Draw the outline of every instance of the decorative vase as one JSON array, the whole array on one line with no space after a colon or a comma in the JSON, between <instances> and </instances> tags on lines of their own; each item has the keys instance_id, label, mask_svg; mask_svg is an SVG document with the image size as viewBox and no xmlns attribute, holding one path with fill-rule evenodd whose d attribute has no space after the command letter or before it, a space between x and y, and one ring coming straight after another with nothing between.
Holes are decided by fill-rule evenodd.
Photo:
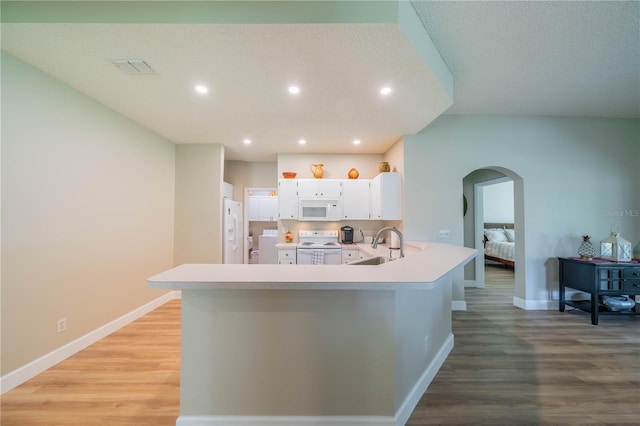
<instances>
[{"instance_id":1,"label":"decorative vase","mask_svg":"<svg viewBox=\"0 0 640 426\"><path fill-rule=\"evenodd\" d=\"M638 242L634 248L633 251L633 258L636 260L640 261L640 241L638 241Z\"/></svg>"},{"instance_id":2,"label":"decorative vase","mask_svg":"<svg viewBox=\"0 0 640 426\"><path fill-rule=\"evenodd\" d=\"M380 162L379 165L379 169L378 167L379 173L387 172L390 172L390 166L388 162Z\"/></svg>"},{"instance_id":3,"label":"decorative vase","mask_svg":"<svg viewBox=\"0 0 640 426\"><path fill-rule=\"evenodd\" d=\"M587 235L582 236L583 240L578 249L578 253L581 258L586 259L592 259L596 255L594 247L590 240L590 236Z\"/></svg>"},{"instance_id":4,"label":"decorative vase","mask_svg":"<svg viewBox=\"0 0 640 426\"><path fill-rule=\"evenodd\" d=\"M359 171L355 168L351 168L348 172L348 178L351 179L357 179L359 176Z\"/></svg>"},{"instance_id":5,"label":"decorative vase","mask_svg":"<svg viewBox=\"0 0 640 426\"><path fill-rule=\"evenodd\" d=\"M325 166L321 163L317 163L319 164L312 164L310 165L310 169L314 177L315 178L319 179L323 178L324 173L323 166Z\"/></svg>"},{"instance_id":6,"label":"decorative vase","mask_svg":"<svg viewBox=\"0 0 640 426\"><path fill-rule=\"evenodd\" d=\"M285 242L287 243L291 243L293 240L293 236L292 234L288 229L285 234Z\"/></svg>"}]
</instances>

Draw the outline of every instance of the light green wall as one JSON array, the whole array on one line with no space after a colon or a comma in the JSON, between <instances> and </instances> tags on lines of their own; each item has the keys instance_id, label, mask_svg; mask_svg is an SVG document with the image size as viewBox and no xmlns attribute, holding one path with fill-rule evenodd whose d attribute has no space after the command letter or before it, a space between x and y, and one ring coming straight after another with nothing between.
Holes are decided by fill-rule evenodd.
<instances>
[{"instance_id":1,"label":"light green wall","mask_svg":"<svg viewBox=\"0 0 640 426\"><path fill-rule=\"evenodd\" d=\"M161 296L163 292L149 289L146 284L147 277L173 265L174 145L4 52L2 58L2 189L2 304L1 308L2 340L2 375L26 364ZM57 334L56 321L66 317L67 331Z\"/></svg>"},{"instance_id":2,"label":"light green wall","mask_svg":"<svg viewBox=\"0 0 640 426\"><path fill-rule=\"evenodd\" d=\"M222 263L222 188L224 156L224 146L217 144L182 144L176 146L175 197L175 252L174 261L176 265L187 263Z\"/></svg>"},{"instance_id":3,"label":"light green wall","mask_svg":"<svg viewBox=\"0 0 640 426\"><path fill-rule=\"evenodd\" d=\"M516 263L516 295L535 305L544 304L557 297L557 256L574 256L582 235L590 234L596 242L608 235L611 225L620 224L624 238L635 242L640 241L640 217L632 214L612 215L612 212L638 211L640 207L640 119L554 118L536 117L458 116L442 116L417 135L405 137L405 228L408 239L439 241L438 229L451 229L451 237L448 242L463 245L463 221L461 205L463 178L476 169L501 167L510 170L522 178L521 182L515 182L516 200L524 209L524 219L520 221L524 251L516 254L527 257ZM454 300L463 300L461 272L454 283ZM523 199L518 198L517 193L520 188Z\"/></svg>"}]
</instances>

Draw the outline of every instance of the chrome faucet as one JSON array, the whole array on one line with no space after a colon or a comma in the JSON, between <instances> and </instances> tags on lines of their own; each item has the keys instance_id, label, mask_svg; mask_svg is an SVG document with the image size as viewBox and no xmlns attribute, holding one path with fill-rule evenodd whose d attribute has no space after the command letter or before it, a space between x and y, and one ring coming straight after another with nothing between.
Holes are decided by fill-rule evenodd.
<instances>
[{"instance_id":1,"label":"chrome faucet","mask_svg":"<svg viewBox=\"0 0 640 426\"><path fill-rule=\"evenodd\" d=\"M399 230L395 227L384 227L378 231L371 245L373 249L377 248L378 243L381 236L385 231L392 231L396 233L399 237L400 241L400 257L404 257L405 256L404 251L404 239L403 235L400 230Z\"/></svg>"}]
</instances>

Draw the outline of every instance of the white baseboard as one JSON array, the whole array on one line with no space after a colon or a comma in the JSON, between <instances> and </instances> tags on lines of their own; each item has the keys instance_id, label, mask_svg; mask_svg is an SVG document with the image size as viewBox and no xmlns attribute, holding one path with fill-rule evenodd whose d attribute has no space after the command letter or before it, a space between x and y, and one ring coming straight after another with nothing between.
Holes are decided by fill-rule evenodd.
<instances>
[{"instance_id":1,"label":"white baseboard","mask_svg":"<svg viewBox=\"0 0 640 426\"><path fill-rule=\"evenodd\" d=\"M172 291L128 313L53 351L13 371L8 373L4 376L0 377L0 393L5 393L34 377L110 334L128 324L150 312L170 300L181 298L181 291Z\"/></svg>"},{"instance_id":2,"label":"white baseboard","mask_svg":"<svg viewBox=\"0 0 640 426\"><path fill-rule=\"evenodd\" d=\"M421 376L396 412L395 418L397 426L401 426L405 425L420 400L444 363L454 346L454 334L449 335Z\"/></svg>"},{"instance_id":3,"label":"white baseboard","mask_svg":"<svg viewBox=\"0 0 640 426\"><path fill-rule=\"evenodd\" d=\"M467 288L481 288L482 286L475 280L465 280L464 283L464 287Z\"/></svg>"},{"instance_id":4,"label":"white baseboard","mask_svg":"<svg viewBox=\"0 0 640 426\"><path fill-rule=\"evenodd\" d=\"M527 300L513 296L513 305L522 309L527 310L551 310L558 309L558 302L550 300Z\"/></svg>"},{"instance_id":5,"label":"white baseboard","mask_svg":"<svg viewBox=\"0 0 640 426\"><path fill-rule=\"evenodd\" d=\"M385 416L210 416L204 415L202 416L179 416L176 422L176 426L302 426L368 426L372 425L377 426L397 426L392 416Z\"/></svg>"},{"instance_id":6,"label":"white baseboard","mask_svg":"<svg viewBox=\"0 0 640 426\"><path fill-rule=\"evenodd\" d=\"M400 426L405 425L412 413L454 346L454 335L450 334L432 361L426 368L399 408L394 416L217 416L203 415L179 416L176 422L176 426L306 426Z\"/></svg>"},{"instance_id":7,"label":"white baseboard","mask_svg":"<svg viewBox=\"0 0 640 426\"><path fill-rule=\"evenodd\" d=\"M466 311L467 309L467 305L466 301L462 300L453 300L452 303L451 307L452 311Z\"/></svg>"}]
</instances>

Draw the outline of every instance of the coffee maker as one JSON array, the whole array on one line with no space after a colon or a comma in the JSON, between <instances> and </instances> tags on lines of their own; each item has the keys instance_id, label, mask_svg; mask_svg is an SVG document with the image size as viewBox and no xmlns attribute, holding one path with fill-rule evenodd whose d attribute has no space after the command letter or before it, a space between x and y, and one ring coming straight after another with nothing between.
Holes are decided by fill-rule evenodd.
<instances>
[{"instance_id":1,"label":"coffee maker","mask_svg":"<svg viewBox=\"0 0 640 426\"><path fill-rule=\"evenodd\" d=\"M341 227L341 242L344 244L353 244L354 240L354 228L350 226L345 226Z\"/></svg>"}]
</instances>

